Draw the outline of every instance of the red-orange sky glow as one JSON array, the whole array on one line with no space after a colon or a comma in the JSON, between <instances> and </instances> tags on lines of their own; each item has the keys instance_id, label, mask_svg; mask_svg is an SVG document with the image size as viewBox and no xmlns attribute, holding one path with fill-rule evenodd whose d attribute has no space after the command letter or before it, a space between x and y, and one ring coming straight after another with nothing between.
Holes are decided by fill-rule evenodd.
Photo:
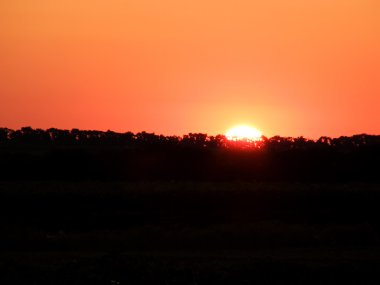
<instances>
[{"instance_id":1,"label":"red-orange sky glow","mask_svg":"<svg viewBox=\"0 0 380 285\"><path fill-rule=\"evenodd\" d=\"M37 128L73 128L124 131L146 131L169 135L181 135L189 132L222 133L237 124L251 125L262 131L264 135L303 136L309 137L351 135L357 133L380 133L380 1L376 0L190 0L135 0L2 0L0 6L0 127L16 128L30 126Z\"/></svg>"}]
</instances>

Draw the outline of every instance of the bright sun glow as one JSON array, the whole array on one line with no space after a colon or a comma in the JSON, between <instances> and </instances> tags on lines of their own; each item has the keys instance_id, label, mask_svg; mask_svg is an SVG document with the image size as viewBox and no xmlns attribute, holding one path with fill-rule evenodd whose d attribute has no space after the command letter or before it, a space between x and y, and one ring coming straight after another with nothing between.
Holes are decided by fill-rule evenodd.
<instances>
[{"instance_id":1,"label":"bright sun glow","mask_svg":"<svg viewBox=\"0 0 380 285\"><path fill-rule=\"evenodd\" d=\"M256 141L261 140L262 132L255 128L249 126L245 126L241 125L243 126L237 126L227 131L226 136L228 140L238 141L239 140Z\"/></svg>"}]
</instances>

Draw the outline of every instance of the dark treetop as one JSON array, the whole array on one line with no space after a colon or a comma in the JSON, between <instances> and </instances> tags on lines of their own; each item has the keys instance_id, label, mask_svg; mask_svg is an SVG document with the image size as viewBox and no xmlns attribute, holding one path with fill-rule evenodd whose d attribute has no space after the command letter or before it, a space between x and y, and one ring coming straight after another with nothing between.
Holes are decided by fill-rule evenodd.
<instances>
[{"instance_id":1,"label":"dark treetop","mask_svg":"<svg viewBox=\"0 0 380 285\"><path fill-rule=\"evenodd\" d=\"M19 130L13 130L5 128L0 129L0 179L11 180L15 179L80 180L195 180L218 181L234 180L337 182L351 181L379 181L380 136L362 134L349 137L330 138L322 137L317 140L310 140L303 137L294 138L277 136L270 138L262 137L262 141L228 141L224 135L210 136L200 133L192 133L182 136L166 136L143 132L135 134L131 132L123 133L95 131L49 129L45 130L26 127Z\"/></svg>"}]
</instances>

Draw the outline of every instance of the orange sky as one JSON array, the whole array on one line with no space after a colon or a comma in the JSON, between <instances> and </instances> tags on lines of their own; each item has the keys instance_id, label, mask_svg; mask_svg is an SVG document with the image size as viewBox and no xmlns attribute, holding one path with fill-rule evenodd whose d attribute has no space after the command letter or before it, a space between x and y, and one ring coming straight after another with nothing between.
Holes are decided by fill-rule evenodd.
<instances>
[{"instance_id":1,"label":"orange sky","mask_svg":"<svg viewBox=\"0 0 380 285\"><path fill-rule=\"evenodd\" d=\"M359 133L380 133L380 1L376 0L211 0L31 0L1 0L0 5L0 126L14 128L24 126L93 129L124 131L144 131L180 135L190 132L225 133L226 129L238 124L250 124L263 131L264 135L303 136L314 138L324 135L335 136Z\"/></svg>"}]
</instances>

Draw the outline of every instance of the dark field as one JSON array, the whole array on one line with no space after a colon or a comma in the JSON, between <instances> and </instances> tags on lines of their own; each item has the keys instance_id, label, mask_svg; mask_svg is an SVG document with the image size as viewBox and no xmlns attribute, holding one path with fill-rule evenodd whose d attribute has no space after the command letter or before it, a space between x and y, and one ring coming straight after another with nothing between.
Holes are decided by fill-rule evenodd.
<instances>
[{"instance_id":1,"label":"dark field","mask_svg":"<svg viewBox=\"0 0 380 285\"><path fill-rule=\"evenodd\" d=\"M0 183L1 219L0 254L0 284L380 284L380 185L376 183L342 183L234 182L141 182L9 181Z\"/></svg>"}]
</instances>

